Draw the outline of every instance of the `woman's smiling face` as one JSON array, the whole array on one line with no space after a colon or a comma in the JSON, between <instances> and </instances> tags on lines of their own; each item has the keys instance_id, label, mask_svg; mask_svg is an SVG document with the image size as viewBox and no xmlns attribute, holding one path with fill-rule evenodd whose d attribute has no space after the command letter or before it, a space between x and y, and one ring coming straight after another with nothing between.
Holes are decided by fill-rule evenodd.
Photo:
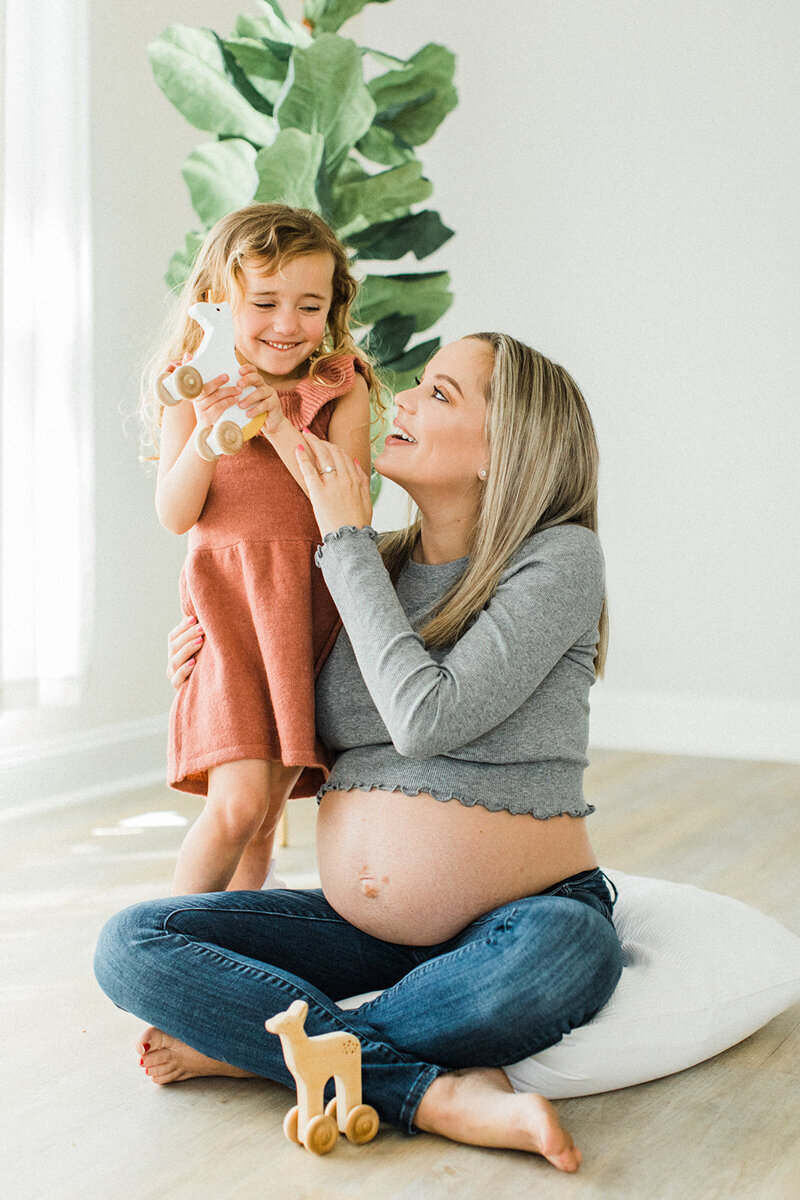
<instances>
[{"instance_id":1,"label":"woman's smiling face","mask_svg":"<svg viewBox=\"0 0 800 1200\"><path fill-rule=\"evenodd\" d=\"M485 439L486 395L493 364L493 350L484 342L466 338L442 347L430 361L416 386L396 395L396 415L384 449L374 462L377 471L406 489L418 505L423 497L461 496L479 486L478 472L487 466L487 451Z\"/></svg>"}]
</instances>

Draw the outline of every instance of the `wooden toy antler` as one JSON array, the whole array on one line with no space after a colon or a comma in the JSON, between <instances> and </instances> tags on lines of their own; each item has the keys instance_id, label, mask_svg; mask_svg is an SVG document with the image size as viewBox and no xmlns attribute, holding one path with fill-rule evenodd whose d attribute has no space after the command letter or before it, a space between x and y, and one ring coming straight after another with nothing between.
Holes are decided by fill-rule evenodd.
<instances>
[{"instance_id":1,"label":"wooden toy antler","mask_svg":"<svg viewBox=\"0 0 800 1200\"><path fill-rule=\"evenodd\" d=\"M340 1131L354 1144L363 1144L373 1139L378 1131L379 1119L375 1109L362 1103L361 1064L361 1047L357 1036L346 1032L333 1032L309 1038L304 1029L309 1004L298 999L285 1011L277 1014L265 1022L266 1029L280 1037L286 1063L296 1082L298 1104L287 1113L283 1128L288 1139L321 1156L333 1149ZM331 1077L336 1084L336 1097L324 1108L324 1087Z\"/></svg>"}]
</instances>

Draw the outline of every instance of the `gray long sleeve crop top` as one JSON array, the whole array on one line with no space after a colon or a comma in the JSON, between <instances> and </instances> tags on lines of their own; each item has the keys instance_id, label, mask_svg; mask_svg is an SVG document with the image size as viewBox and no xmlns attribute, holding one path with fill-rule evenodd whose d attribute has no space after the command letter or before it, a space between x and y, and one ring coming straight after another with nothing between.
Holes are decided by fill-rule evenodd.
<instances>
[{"instance_id":1,"label":"gray long sleeve crop top","mask_svg":"<svg viewBox=\"0 0 800 1200\"><path fill-rule=\"evenodd\" d=\"M567 523L528 537L513 557L488 605L452 647L426 649L417 632L433 603L461 576L469 559L433 566L407 561L394 586L379 554L375 529L346 527L326 536L316 558L345 625L318 678L316 693L317 730L335 762L318 796L335 789L384 790L414 795L424 792L439 800L545 818L563 814L584 816L595 810L584 801L582 784L588 739L589 689L595 679L593 663L604 591L604 562L596 534L581 526Z\"/></svg>"}]
</instances>

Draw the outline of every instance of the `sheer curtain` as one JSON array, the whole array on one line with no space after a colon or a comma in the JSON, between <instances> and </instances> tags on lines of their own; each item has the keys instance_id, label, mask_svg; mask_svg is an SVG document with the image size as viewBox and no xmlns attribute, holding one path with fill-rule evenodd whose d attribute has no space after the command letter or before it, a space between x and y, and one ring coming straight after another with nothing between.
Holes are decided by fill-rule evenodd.
<instances>
[{"instance_id":1,"label":"sheer curtain","mask_svg":"<svg viewBox=\"0 0 800 1200\"><path fill-rule=\"evenodd\" d=\"M2 709L75 703L80 695L92 614L94 556L89 153L88 0L5 0L3 204L2 440Z\"/></svg>"}]
</instances>

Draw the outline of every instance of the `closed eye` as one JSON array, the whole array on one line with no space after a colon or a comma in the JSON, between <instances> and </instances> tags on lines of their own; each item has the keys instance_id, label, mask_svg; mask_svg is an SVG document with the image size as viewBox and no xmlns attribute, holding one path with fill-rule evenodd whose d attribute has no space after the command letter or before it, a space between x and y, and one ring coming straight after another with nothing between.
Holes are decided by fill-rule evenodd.
<instances>
[{"instance_id":1,"label":"closed eye","mask_svg":"<svg viewBox=\"0 0 800 1200\"><path fill-rule=\"evenodd\" d=\"M255 307L259 309L270 309L276 306L271 302L253 302ZM303 306L301 311L305 312L314 313L321 311L321 306Z\"/></svg>"}]
</instances>

